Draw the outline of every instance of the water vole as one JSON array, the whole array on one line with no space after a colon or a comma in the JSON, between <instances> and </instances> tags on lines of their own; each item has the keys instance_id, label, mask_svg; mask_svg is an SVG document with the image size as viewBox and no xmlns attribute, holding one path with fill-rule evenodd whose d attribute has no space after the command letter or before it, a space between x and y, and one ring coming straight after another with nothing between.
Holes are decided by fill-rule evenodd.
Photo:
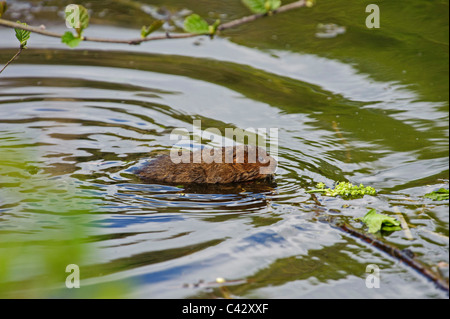
<instances>
[{"instance_id":1,"label":"water vole","mask_svg":"<svg viewBox=\"0 0 450 319\"><path fill-rule=\"evenodd\" d=\"M267 154L265 150L259 147L243 145L218 148L206 148L202 150L197 150L193 152L177 150L171 151L171 155L160 155L152 160L139 170L138 175L143 179L150 181L169 183L180 183L219 184L250 181L252 180L263 179L272 177L275 171L277 163L275 159Z\"/></svg>"}]
</instances>

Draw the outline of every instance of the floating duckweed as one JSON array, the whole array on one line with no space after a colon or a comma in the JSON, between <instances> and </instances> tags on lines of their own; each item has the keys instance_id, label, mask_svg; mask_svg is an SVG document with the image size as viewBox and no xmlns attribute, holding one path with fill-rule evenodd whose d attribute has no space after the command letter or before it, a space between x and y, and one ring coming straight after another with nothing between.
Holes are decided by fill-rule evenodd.
<instances>
[{"instance_id":1,"label":"floating duckweed","mask_svg":"<svg viewBox=\"0 0 450 319\"><path fill-rule=\"evenodd\" d=\"M353 198L360 197L366 195L376 195L376 191L373 187L361 185L357 186L349 182L337 182L334 189L329 188L325 188L325 183L319 183L315 186L318 188L311 190L307 191L307 193L312 193L319 192L326 196L332 196L334 197L340 195L340 196Z\"/></svg>"},{"instance_id":2,"label":"floating duckweed","mask_svg":"<svg viewBox=\"0 0 450 319\"><path fill-rule=\"evenodd\" d=\"M320 182L315 186L319 189L324 189L326 185L324 183Z\"/></svg>"},{"instance_id":3,"label":"floating duckweed","mask_svg":"<svg viewBox=\"0 0 450 319\"><path fill-rule=\"evenodd\" d=\"M436 201L449 200L449 191L448 189L440 188L439 190L428 193L423 196L426 197Z\"/></svg>"}]
</instances>

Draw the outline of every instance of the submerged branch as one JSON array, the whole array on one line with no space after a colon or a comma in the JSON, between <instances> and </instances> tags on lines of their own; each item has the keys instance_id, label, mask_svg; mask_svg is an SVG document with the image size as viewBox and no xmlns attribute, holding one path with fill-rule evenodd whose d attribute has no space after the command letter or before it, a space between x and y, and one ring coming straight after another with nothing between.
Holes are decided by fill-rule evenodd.
<instances>
[{"instance_id":1,"label":"submerged branch","mask_svg":"<svg viewBox=\"0 0 450 319\"><path fill-rule=\"evenodd\" d=\"M396 247L390 245L372 237L363 233L344 223L337 223L333 225L343 231L362 240L386 253L395 258L403 262L407 265L414 269L424 276L430 280L439 288L449 293L449 283L445 280L438 274L430 269L414 258L413 253L408 250L401 250Z\"/></svg>"},{"instance_id":2,"label":"submerged branch","mask_svg":"<svg viewBox=\"0 0 450 319\"><path fill-rule=\"evenodd\" d=\"M436 286L438 288L449 293L449 281L445 279L439 273L434 271L429 267L423 264L415 258L414 253L408 249L404 249L402 250L396 247L365 233L358 230L346 223L332 216L326 216L328 218L322 219L330 224L330 226L334 227L350 235L360 239L372 246L386 253L392 257L397 259L414 269L420 274L432 281ZM310 194L318 207L324 207L316 198L314 194Z\"/></svg>"}]
</instances>

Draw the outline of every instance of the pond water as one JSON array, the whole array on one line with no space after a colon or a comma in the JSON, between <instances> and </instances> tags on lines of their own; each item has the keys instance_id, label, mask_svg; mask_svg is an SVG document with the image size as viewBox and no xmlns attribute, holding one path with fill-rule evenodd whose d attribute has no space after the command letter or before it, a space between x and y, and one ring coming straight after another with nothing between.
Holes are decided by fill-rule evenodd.
<instances>
[{"instance_id":1,"label":"pond water","mask_svg":"<svg viewBox=\"0 0 450 319\"><path fill-rule=\"evenodd\" d=\"M365 5L346 1L318 1L314 8L294 10L229 30L219 37L156 41L136 46L113 44L83 43L75 50L63 46L58 39L33 34L21 56L0 75L0 279L0 295L16 297L82 297L114 296L138 298L448 298L448 294L410 267L365 242L334 227L329 218L347 222L364 232L365 228L354 218L361 218L371 209L406 221L411 233L400 231L374 236L387 244L414 252L416 259L448 280L449 201L433 201L423 195L449 185L448 111L448 1L377 2L381 13L381 29L367 29ZM144 183L133 174L151 155L171 148L175 141L169 138L173 128L185 128L198 137L192 121L201 120L202 129L213 128L277 128L278 136L270 136L270 142L278 147L278 166L274 184L256 183L208 187L173 186ZM86 1L92 16L86 35L116 38L136 38L142 25L148 23L148 15L133 1ZM12 1L5 17L65 33L60 15L67 1L47 1L47 6L39 6L39 1ZM209 19L231 20L249 14L240 1L174 1L167 6L173 12L187 8ZM375 187L378 195L349 200L306 193L320 181L331 187L340 180ZM17 45L13 30L0 27L0 60L2 65L14 55ZM82 286L77 290L64 288L67 264L79 264ZM380 270L380 288L368 289L366 284L368 264L376 264ZM151 1L152 5L162 6L165 1Z\"/></svg>"}]
</instances>

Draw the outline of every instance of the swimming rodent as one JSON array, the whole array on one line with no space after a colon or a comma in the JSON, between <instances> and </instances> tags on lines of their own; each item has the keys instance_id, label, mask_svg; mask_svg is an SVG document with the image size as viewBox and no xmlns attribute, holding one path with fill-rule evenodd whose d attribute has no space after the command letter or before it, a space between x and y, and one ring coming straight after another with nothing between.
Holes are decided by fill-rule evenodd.
<instances>
[{"instance_id":1,"label":"swimming rodent","mask_svg":"<svg viewBox=\"0 0 450 319\"><path fill-rule=\"evenodd\" d=\"M219 184L243 182L261 179L271 179L275 171L277 164L276 160L265 152L264 148L246 145L238 145L219 148L206 148L192 152L187 150L173 150L170 155L161 155L153 159L138 171L138 175L145 180L166 183L178 183Z\"/></svg>"}]
</instances>

